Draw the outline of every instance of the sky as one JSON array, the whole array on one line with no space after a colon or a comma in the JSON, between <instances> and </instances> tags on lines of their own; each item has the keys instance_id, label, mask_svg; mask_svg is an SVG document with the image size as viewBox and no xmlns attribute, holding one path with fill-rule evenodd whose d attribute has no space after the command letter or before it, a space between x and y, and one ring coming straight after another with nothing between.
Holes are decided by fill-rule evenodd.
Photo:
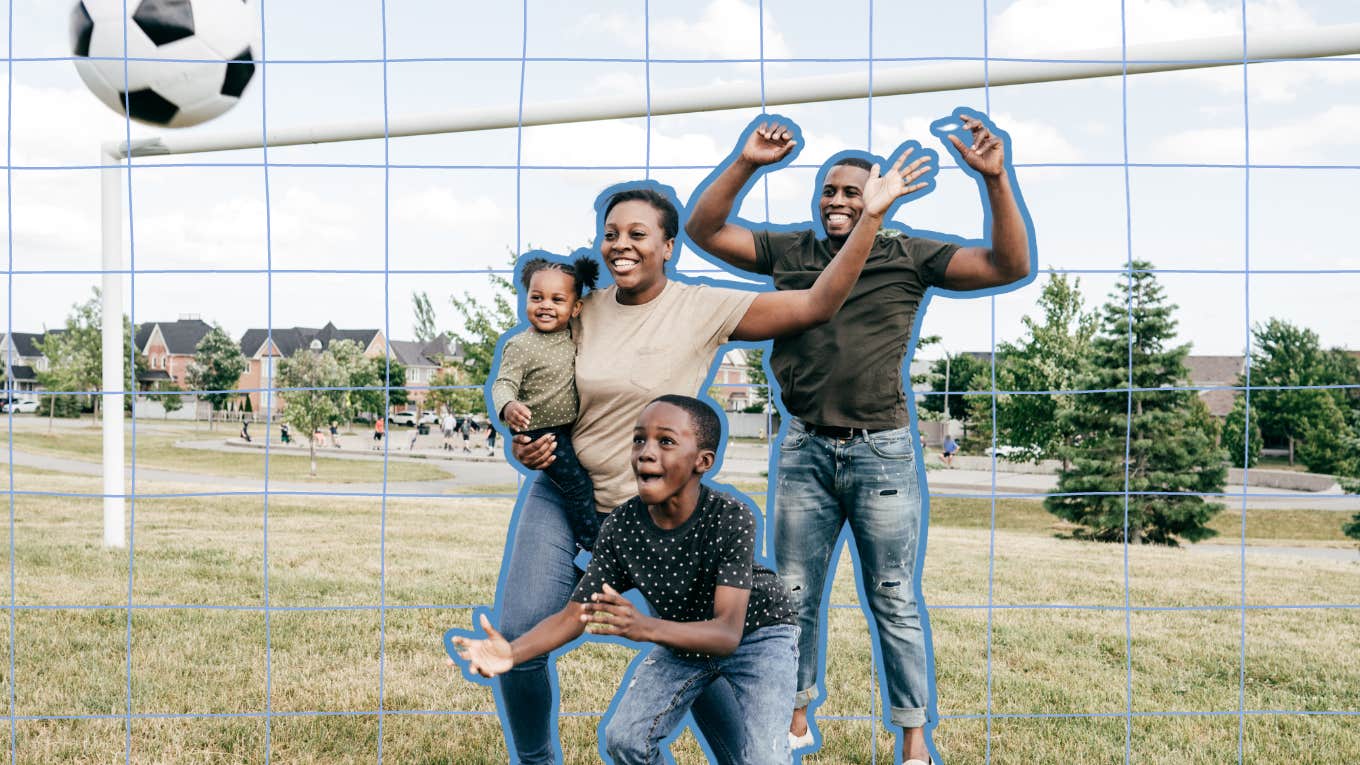
<instances>
[{"instance_id":1,"label":"sky","mask_svg":"<svg viewBox=\"0 0 1360 765\"><path fill-rule=\"evenodd\" d=\"M1035 226L1039 268L1078 271L1089 307L1105 302L1130 256L1171 271L1158 277L1177 310L1179 338L1201 354L1239 354L1248 344L1247 324L1277 317L1314 329L1325 345L1360 348L1354 296L1360 293L1360 259L1349 233L1360 163L1360 58L1259 64L1239 67L780 107L804 131L799 166L774 172L747 197L741 216L782 223L810 220L815 165L849 147L886 154L910 138L942 150L926 126L963 105L982 111L1011 136L1017 179ZM512 253L541 247L561 254L592 243L594 198L612 183L648 177L673 186L684 202L759 109L641 119L269 150L254 150L142 160L133 169L125 262L134 267L125 302L138 323L195 314L240 336L249 327L337 326L381 329L395 340L413 338L412 291L430 293L443 329L460 328L449 295L487 292L480 268L506 266ZM829 24L825 2L756 0L527 2L527 25L519 4L410 0L379 0L250 0L264 22L264 66L234 111L186 132L208 133L375 119L470 108L512 106L523 103L640 94L760 78L773 81L836 73L866 73L873 55L875 69L922 65L900 59L979 57L1062 58L1065 53L1120 45L1120 0L1048 0L839 3ZM14 0L5 92L9 126L6 234L10 245L3 308L15 332L56 327L99 279L99 143L126 136L127 124L88 93L68 59L67 2ZM1045 276L1031 285L993 298L932 300L921 332L944 336L939 351L979 350L1019 337ZM1241 33L1241 0L1125 0L1127 44ZM900 207L895 218L910 228L978 238L986 234L977 186L944 151L935 192ZM1360 6L1350 0L1259 0L1245 3L1248 33L1360 22ZM713 270L688 250L677 259L681 270ZM1025 167L1050 163L1095 163L1087 167ZM133 123L134 138L161 132Z\"/></svg>"}]
</instances>

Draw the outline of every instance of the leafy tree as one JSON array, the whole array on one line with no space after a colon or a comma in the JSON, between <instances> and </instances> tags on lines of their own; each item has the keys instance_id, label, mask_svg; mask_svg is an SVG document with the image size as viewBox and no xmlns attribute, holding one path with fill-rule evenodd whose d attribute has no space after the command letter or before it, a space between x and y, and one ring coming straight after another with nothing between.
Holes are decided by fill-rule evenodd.
<instances>
[{"instance_id":1,"label":"leafy tree","mask_svg":"<svg viewBox=\"0 0 1360 765\"><path fill-rule=\"evenodd\" d=\"M1241 464L1245 452L1245 466L1249 468L1257 465L1263 445L1263 439L1260 426L1255 415L1250 420L1249 433L1246 421L1246 397L1240 394L1235 398L1233 408L1227 416L1222 431L1222 444L1227 452L1228 462L1235 465ZM1244 435L1247 439L1244 446Z\"/></svg>"},{"instance_id":2,"label":"leafy tree","mask_svg":"<svg viewBox=\"0 0 1360 765\"><path fill-rule=\"evenodd\" d=\"M211 331L202 338L196 347L194 358L188 365L187 380L191 389L198 391L198 397L209 402L211 406L209 421L210 429L214 426L211 412L219 411L235 396L241 375L247 370L248 363L239 346L220 325L214 325Z\"/></svg>"},{"instance_id":3,"label":"leafy tree","mask_svg":"<svg viewBox=\"0 0 1360 765\"><path fill-rule=\"evenodd\" d=\"M940 395L926 395L920 407L924 411L935 414L938 419L954 419L963 421L966 435L970 426L970 416L976 413L969 410L969 400L976 397L965 397L963 392L979 390L991 390L991 370L990 363L970 354L948 355L932 363L929 378L932 392ZM944 412L946 404L949 410L949 418L944 418ZM990 413L990 402L986 409Z\"/></svg>"},{"instance_id":4,"label":"leafy tree","mask_svg":"<svg viewBox=\"0 0 1360 765\"><path fill-rule=\"evenodd\" d=\"M436 373L430 384L431 388L425 399L427 406L436 410L442 407L453 413L467 413L479 411L484 407L483 391L481 386L469 387L455 387L471 385L467 380L468 375L463 369L449 368Z\"/></svg>"},{"instance_id":5,"label":"leafy tree","mask_svg":"<svg viewBox=\"0 0 1360 765\"><path fill-rule=\"evenodd\" d=\"M488 276L492 287L490 305L485 304L476 296L466 291L460 296L451 296L450 302L463 320L463 331L448 333L460 342L463 349L468 376L466 384L480 385L485 383L492 369L496 345L502 335L518 323L515 313L516 291L514 284L502 276L489 271ZM476 408L481 409L480 402Z\"/></svg>"},{"instance_id":6,"label":"leafy tree","mask_svg":"<svg viewBox=\"0 0 1360 765\"><path fill-rule=\"evenodd\" d=\"M165 418L168 419L168 415L179 410L183 407L183 394L179 392L181 389L172 382L168 384L165 388L161 388L159 392L149 395L148 398L161 404L165 414Z\"/></svg>"},{"instance_id":7,"label":"leafy tree","mask_svg":"<svg viewBox=\"0 0 1360 765\"><path fill-rule=\"evenodd\" d=\"M277 385L283 389L279 394L284 403L281 419L291 425L300 436L306 438L309 447L310 475L316 476L315 440L311 436L316 429L326 427L331 421L340 419L348 391L341 389L348 383L345 371L330 351L315 351L300 348L293 356L280 360Z\"/></svg>"},{"instance_id":8,"label":"leafy tree","mask_svg":"<svg viewBox=\"0 0 1360 765\"><path fill-rule=\"evenodd\" d=\"M429 297L425 291L412 293L413 306L415 315L415 325L414 332L417 340L424 343L434 340L440 334L437 328L437 319Z\"/></svg>"},{"instance_id":9,"label":"leafy tree","mask_svg":"<svg viewBox=\"0 0 1360 765\"><path fill-rule=\"evenodd\" d=\"M1044 500L1048 511L1083 527L1077 535L1100 540L1177 545L1179 540L1199 541L1215 533L1205 524L1222 506L1207 502L1200 494L1222 492L1227 472L1205 406L1192 391L1166 389L1181 385L1189 375L1184 363L1189 345L1171 346L1175 333L1174 305L1168 303L1147 262L1136 262L1101 311L1101 329L1092 342L1092 365L1079 382L1084 390L1101 391L1079 395L1072 410L1062 415L1076 436L1063 450L1072 466L1060 473L1057 491ZM1127 501L1127 536L1124 528Z\"/></svg>"},{"instance_id":10,"label":"leafy tree","mask_svg":"<svg viewBox=\"0 0 1360 765\"><path fill-rule=\"evenodd\" d=\"M745 360L746 374L752 388L752 402L743 411L751 413L765 413L770 400L768 380L763 363L764 349L760 348L746 350Z\"/></svg>"},{"instance_id":11,"label":"leafy tree","mask_svg":"<svg viewBox=\"0 0 1360 765\"><path fill-rule=\"evenodd\" d=\"M1352 408L1352 397L1347 390L1311 388L1307 386L1345 385L1360 382L1360 374L1353 359L1348 359L1343 351L1324 351L1315 332L1272 317L1266 323L1252 326L1251 386L1293 388L1288 390L1254 390L1251 401L1254 418L1259 419L1262 434L1267 441L1288 443L1290 464L1303 455L1299 450L1300 442L1308 433L1318 440L1331 434L1343 439L1350 435L1345 411ZM1336 468L1335 461L1328 456L1328 449L1320 443L1302 451L1311 457L1302 461L1314 472L1333 472Z\"/></svg>"},{"instance_id":12,"label":"leafy tree","mask_svg":"<svg viewBox=\"0 0 1360 765\"><path fill-rule=\"evenodd\" d=\"M61 331L49 332L37 343L38 349L48 360L48 371L38 378L46 390L57 392L99 391L103 388L102 367L102 306L99 288L92 288L92 296L85 301L74 305ZM131 364L125 363L123 376L124 406L129 409L137 390L136 380L147 367L145 355L134 352L132 340L133 333L130 320L123 316L123 359L133 359ZM49 422L58 407L69 410L73 402L79 402L74 396L48 396ZM103 396L92 395L92 404L97 417ZM57 403L56 398L71 399L66 402Z\"/></svg>"},{"instance_id":13,"label":"leafy tree","mask_svg":"<svg viewBox=\"0 0 1360 765\"><path fill-rule=\"evenodd\" d=\"M1019 344L1003 343L998 346L997 389L1005 391L1071 391L1087 372L1091 357L1091 344L1099 319L1094 312L1085 312L1079 277L1070 279L1066 274L1051 274L1037 301L1043 315L1041 321L1027 315L1022 320L1027 332ZM1038 461L1044 459L1061 459L1064 449L1073 445L1077 435L1067 414L1074 408L1077 396L1069 393L1004 395L997 400L998 442L1015 448L1006 458L1016 461Z\"/></svg>"}]
</instances>

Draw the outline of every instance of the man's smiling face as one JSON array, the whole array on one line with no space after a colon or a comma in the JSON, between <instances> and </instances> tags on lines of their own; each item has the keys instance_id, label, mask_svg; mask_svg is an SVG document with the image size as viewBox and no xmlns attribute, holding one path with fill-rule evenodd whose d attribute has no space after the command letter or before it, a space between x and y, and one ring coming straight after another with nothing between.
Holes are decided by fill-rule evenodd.
<instances>
[{"instance_id":1,"label":"man's smiling face","mask_svg":"<svg viewBox=\"0 0 1360 765\"><path fill-rule=\"evenodd\" d=\"M842 241L848 238L864 209L863 191L869 177L869 171L850 165L836 165L829 170L825 177L819 201L821 221L828 238Z\"/></svg>"}]
</instances>

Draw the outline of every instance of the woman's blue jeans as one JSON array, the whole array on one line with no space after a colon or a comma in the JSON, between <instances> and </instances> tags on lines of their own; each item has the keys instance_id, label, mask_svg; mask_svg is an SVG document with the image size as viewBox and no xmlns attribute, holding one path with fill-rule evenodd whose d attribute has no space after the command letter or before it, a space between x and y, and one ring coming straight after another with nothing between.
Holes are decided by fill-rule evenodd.
<instances>
[{"instance_id":1,"label":"woman's blue jeans","mask_svg":"<svg viewBox=\"0 0 1360 765\"><path fill-rule=\"evenodd\" d=\"M551 481L541 474L521 489L517 514L509 532L496 601L499 608L499 630L511 641L566 605L582 573L573 563L578 552L561 494ZM555 663L545 655L522 663L501 677L498 701L507 739L507 746L516 762L529 765L561 762L557 722L558 708ZM694 704L691 710L699 731L706 737L728 741L740 739L742 712L727 682L713 682Z\"/></svg>"}]
</instances>

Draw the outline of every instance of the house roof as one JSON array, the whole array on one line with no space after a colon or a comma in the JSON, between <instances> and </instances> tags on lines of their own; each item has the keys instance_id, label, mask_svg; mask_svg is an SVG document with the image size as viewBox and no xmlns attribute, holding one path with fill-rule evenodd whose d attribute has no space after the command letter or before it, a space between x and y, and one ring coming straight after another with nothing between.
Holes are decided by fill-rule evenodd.
<instances>
[{"instance_id":1,"label":"house roof","mask_svg":"<svg viewBox=\"0 0 1360 765\"><path fill-rule=\"evenodd\" d=\"M9 335L12 342L16 356L25 357L36 357L44 355L37 348L37 343L43 339L45 335L44 333L36 333L14 332Z\"/></svg>"},{"instance_id":2,"label":"house roof","mask_svg":"<svg viewBox=\"0 0 1360 765\"><path fill-rule=\"evenodd\" d=\"M138 326L135 343L139 351L144 352L155 328L159 327L169 353L177 355L191 355L195 353L199 342L212 330L212 326L199 319L181 319L174 322L151 322L143 323Z\"/></svg>"},{"instance_id":3,"label":"house roof","mask_svg":"<svg viewBox=\"0 0 1360 765\"><path fill-rule=\"evenodd\" d=\"M442 335L428 342L392 340L389 344L393 358L405 366L433 367L437 368L444 365L444 359L461 357L461 346L456 340L451 341Z\"/></svg>"},{"instance_id":4,"label":"house roof","mask_svg":"<svg viewBox=\"0 0 1360 765\"><path fill-rule=\"evenodd\" d=\"M36 381L36 373L33 367L25 365L12 365L13 381Z\"/></svg>"},{"instance_id":5,"label":"house roof","mask_svg":"<svg viewBox=\"0 0 1360 765\"><path fill-rule=\"evenodd\" d=\"M329 322L320 329L302 327L284 328L274 328L272 334L273 344L280 354L286 357L292 356L297 350L310 347L313 340L318 340L322 349L328 348L332 342L346 339L355 341L365 350L381 332L377 329L343 330L337 328ZM256 328L247 330L240 341L240 346L243 354L248 357L253 357L259 353L270 336L269 330Z\"/></svg>"},{"instance_id":6,"label":"house roof","mask_svg":"<svg viewBox=\"0 0 1360 765\"><path fill-rule=\"evenodd\" d=\"M168 381L173 379L166 370L145 370L137 376L138 381L146 382L159 381Z\"/></svg>"},{"instance_id":7,"label":"house roof","mask_svg":"<svg viewBox=\"0 0 1360 765\"><path fill-rule=\"evenodd\" d=\"M1230 389L1215 389L1199 392L1199 397L1206 405L1211 414L1217 417L1225 417L1232 411L1238 392Z\"/></svg>"},{"instance_id":8,"label":"house roof","mask_svg":"<svg viewBox=\"0 0 1360 765\"><path fill-rule=\"evenodd\" d=\"M1186 357L1185 364L1189 371L1189 381L1191 385L1236 385L1238 380L1244 369L1244 357L1240 355L1221 356L1191 355Z\"/></svg>"}]
</instances>

